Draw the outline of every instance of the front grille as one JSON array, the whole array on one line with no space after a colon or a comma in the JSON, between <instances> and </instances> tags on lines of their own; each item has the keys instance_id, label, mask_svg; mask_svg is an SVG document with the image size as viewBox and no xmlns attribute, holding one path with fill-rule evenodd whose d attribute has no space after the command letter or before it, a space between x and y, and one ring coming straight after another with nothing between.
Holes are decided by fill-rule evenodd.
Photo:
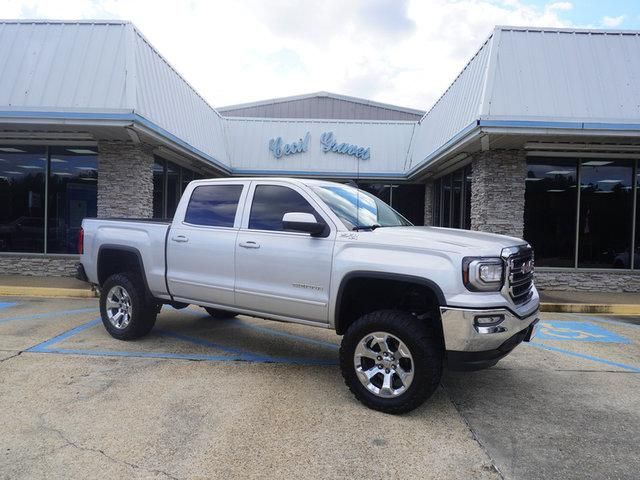
<instances>
[{"instance_id":1,"label":"front grille","mask_svg":"<svg viewBox=\"0 0 640 480\"><path fill-rule=\"evenodd\" d=\"M507 262L507 267L508 289L510 297L515 304L522 304L527 302L532 296L532 291L534 272L534 261L533 250L528 246L522 248L516 253L508 257Z\"/></svg>"}]
</instances>

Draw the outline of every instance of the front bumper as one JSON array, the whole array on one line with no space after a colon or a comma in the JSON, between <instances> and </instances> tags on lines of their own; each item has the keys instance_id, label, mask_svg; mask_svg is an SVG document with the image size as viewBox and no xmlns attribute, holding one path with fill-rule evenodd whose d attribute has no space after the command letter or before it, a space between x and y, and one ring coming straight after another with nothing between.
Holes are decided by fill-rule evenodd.
<instances>
[{"instance_id":1,"label":"front bumper","mask_svg":"<svg viewBox=\"0 0 640 480\"><path fill-rule=\"evenodd\" d=\"M535 333L535 325L539 319L539 312L537 308L523 317L519 317L509 310L502 308L488 310L452 308L442 307L441 312L442 325L449 366L464 367L463 363L468 363L472 369L485 368L494 364L512 350L523 341L529 341ZM490 327L477 326L475 321L477 316L488 316L504 316L503 321L497 325Z\"/></svg>"}]
</instances>

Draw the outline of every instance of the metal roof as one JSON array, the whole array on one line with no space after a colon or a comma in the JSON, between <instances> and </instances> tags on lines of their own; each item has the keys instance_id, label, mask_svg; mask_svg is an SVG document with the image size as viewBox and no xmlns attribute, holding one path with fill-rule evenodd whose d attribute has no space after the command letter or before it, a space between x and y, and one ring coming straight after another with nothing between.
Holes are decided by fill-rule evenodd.
<instances>
[{"instance_id":1,"label":"metal roof","mask_svg":"<svg viewBox=\"0 0 640 480\"><path fill-rule=\"evenodd\" d=\"M224 116L235 116L261 118L306 118L329 119L380 120L392 120L417 121L425 112L420 110L383 103L355 97L326 92L316 92L309 94L285 97L222 107L217 108Z\"/></svg>"},{"instance_id":2,"label":"metal roof","mask_svg":"<svg viewBox=\"0 0 640 480\"><path fill-rule=\"evenodd\" d=\"M315 153L305 159L291 155L285 162L269 157L268 141L277 136L293 141L308 130L314 138L329 130L345 142L373 146L371 160L360 164L366 174L416 179L459 154L490 148L517 147L528 141L578 141L586 136L604 141L615 137L640 140L640 32L509 27L497 27L453 82L419 122L357 120L263 119L221 117L128 21L0 21L0 123L6 131L27 132L26 124L43 136L48 126L60 135L103 134L111 138L129 138L131 130L192 159L211 165L226 173L268 171L304 174L350 173L352 157ZM415 114L415 110L320 91L313 94L257 102L222 109L274 106L323 98L342 103Z\"/></svg>"}]
</instances>

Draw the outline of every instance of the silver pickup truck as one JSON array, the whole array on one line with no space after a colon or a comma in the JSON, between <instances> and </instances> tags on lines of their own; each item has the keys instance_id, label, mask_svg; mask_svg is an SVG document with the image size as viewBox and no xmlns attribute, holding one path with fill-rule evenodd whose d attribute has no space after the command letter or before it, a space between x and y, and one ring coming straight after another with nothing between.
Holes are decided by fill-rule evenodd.
<instances>
[{"instance_id":1,"label":"silver pickup truck","mask_svg":"<svg viewBox=\"0 0 640 480\"><path fill-rule=\"evenodd\" d=\"M194 181L187 186L172 222L123 219L84 219L82 226L80 277L100 287L100 310L105 329L116 339L131 340L149 333L163 304L181 308L190 304L201 306L213 317L231 317L240 314L331 329L342 336L339 365L347 385L359 401L372 408L393 413L409 411L427 399L438 386L443 368L482 369L493 365L522 342L531 339L538 316L539 296L533 284L533 253L531 247L520 239L472 231L414 226L381 200L351 186L324 181L281 178L237 178Z\"/></svg>"}]
</instances>

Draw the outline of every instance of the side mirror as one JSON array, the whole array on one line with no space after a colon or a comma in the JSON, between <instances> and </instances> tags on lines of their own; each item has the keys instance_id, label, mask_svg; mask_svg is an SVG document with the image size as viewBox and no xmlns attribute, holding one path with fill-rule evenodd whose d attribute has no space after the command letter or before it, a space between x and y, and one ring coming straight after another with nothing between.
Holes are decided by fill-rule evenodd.
<instances>
[{"instance_id":1,"label":"side mirror","mask_svg":"<svg viewBox=\"0 0 640 480\"><path fill-rule=\"evenodd\" d=\"M324 232L325 226L324 224L318 222L313 214L298 212L289 212L284 214L282 221L284 230L308 233L312 236L317 236Z\"/></svg>"}]
</instances>

